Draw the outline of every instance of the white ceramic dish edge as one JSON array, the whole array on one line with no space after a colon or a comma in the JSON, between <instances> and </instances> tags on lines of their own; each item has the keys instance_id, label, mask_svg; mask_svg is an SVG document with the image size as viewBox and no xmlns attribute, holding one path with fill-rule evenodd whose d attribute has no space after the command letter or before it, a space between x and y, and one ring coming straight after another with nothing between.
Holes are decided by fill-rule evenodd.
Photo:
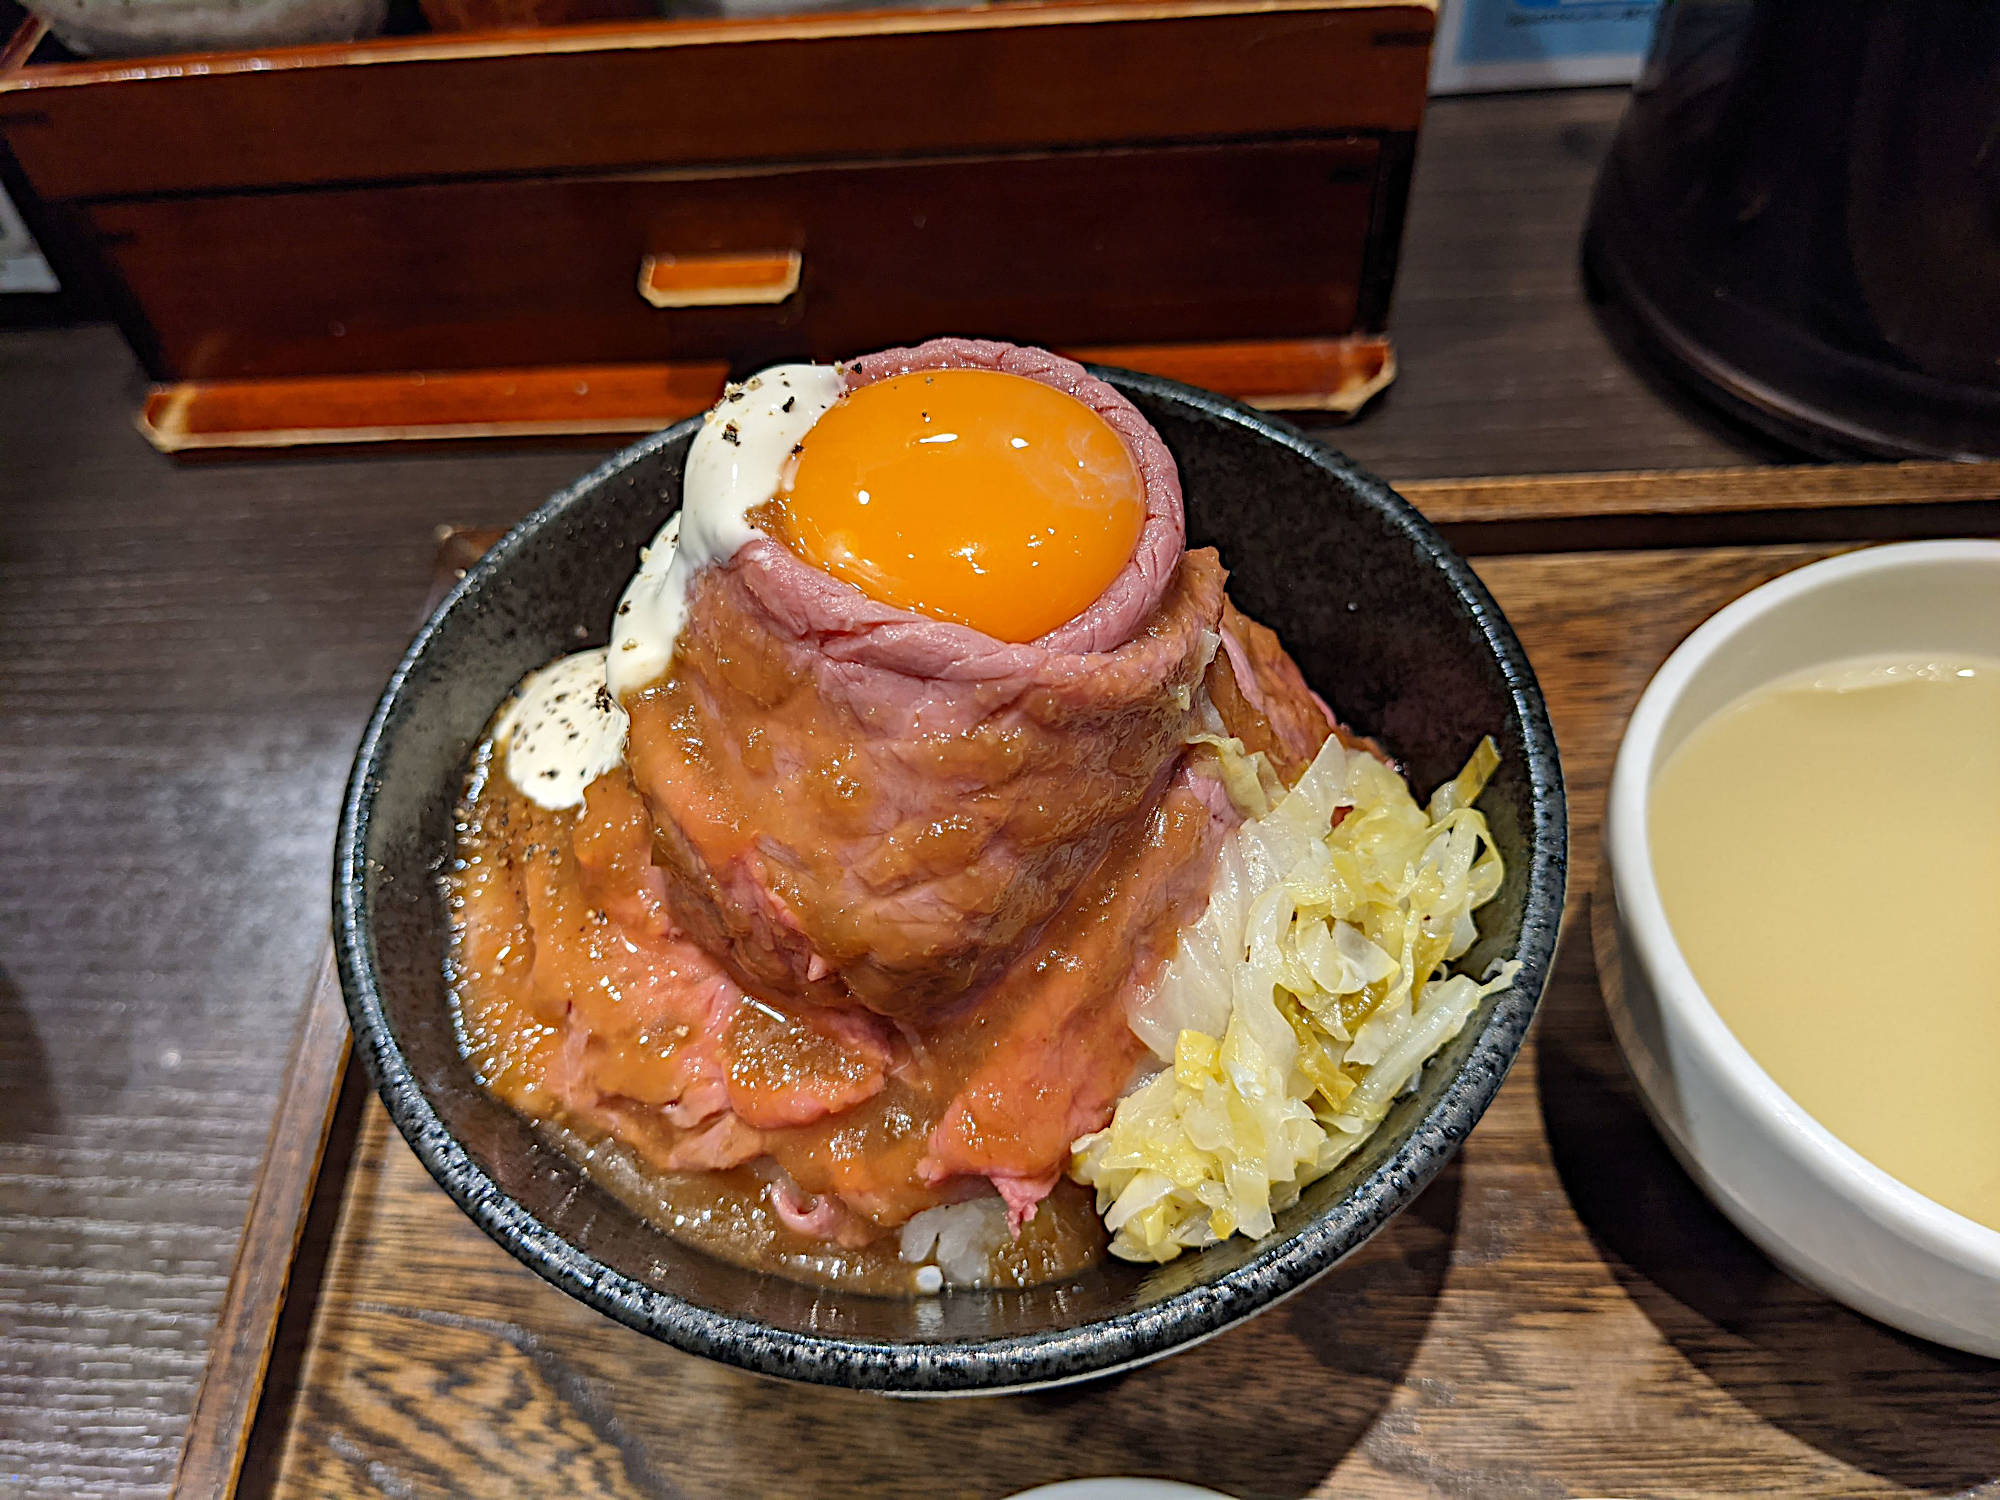
<instances>
[{"instance_id":1,"label":"white ceramic dish edge","mask_svg":"<svg viewBox=\"0 0 2000 1500\"><path fill-rule=\"evenodd\" d=\"M1964 575L1991 600L2000 601L2000 541L1900 543L1851 553L1798 569L1746 594L1701 625L1666 661L1642 695L1620 745L1605 816L1605 851L1614 895L1617 975L1605 988L1613 1031L1656 1123L1677 1155L1728 1217L1789 1273L1877 1320L1951 1347L2000 1358L2000 1234L1919 1194L1848 1147L1797 1105L1748 1053L1709 1003L1674 940L1652 872L1646 812L1655 768L1689 730L1743 692L1793 670L1848 656L1885 651L1954 651L2000 657L2000 602L1986 621L1953 616L1951 576Z\"/></svg>"}]
</instances>

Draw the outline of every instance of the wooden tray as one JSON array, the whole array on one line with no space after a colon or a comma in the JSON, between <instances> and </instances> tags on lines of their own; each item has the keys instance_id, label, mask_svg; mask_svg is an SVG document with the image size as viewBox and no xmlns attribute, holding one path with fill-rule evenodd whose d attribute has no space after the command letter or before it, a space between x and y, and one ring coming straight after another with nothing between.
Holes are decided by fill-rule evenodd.
<instances>
[{"instance_id":1,"label":"wooden tray","mask_svg":"<svg viewBox=\"0 0 2000 1500\"><path fill-rule=\"evenodd\" d=\"M1611 760L1629 708L1661 659L1702 619L1751 586L1868 537L2000 533L2000 469L1909 465L1468 481L1404 487L1466 547L1528 647L1546 692L1564 758L1572 816L1570 920L1536 1031L1487 1117L1433 1187L1351 1259L1284 1305L1209 1343L1134 1373L1049 1395L912 1404L768 1381L684 1355L615 1325L542 1283L490 1242L434 1186L354 1077L334 1101L346 1048L337 989L325 973L311 1000L177 1486L181 1495L228 1493L241 1460L245 1494L530 1496L1003 1495L1041 1482L1115 1472L1169 1476L1248 1496L1844 1494L1981 1491L2000 1474L2000 1369L1885 1330L1789 1280L1730 1228L1675 1165L1641 1113L1605 1025L1584 917L1597 876L1598 823ZM486 538L449 537L441 567L463 567Z\"/></svg>"}]
</instances>

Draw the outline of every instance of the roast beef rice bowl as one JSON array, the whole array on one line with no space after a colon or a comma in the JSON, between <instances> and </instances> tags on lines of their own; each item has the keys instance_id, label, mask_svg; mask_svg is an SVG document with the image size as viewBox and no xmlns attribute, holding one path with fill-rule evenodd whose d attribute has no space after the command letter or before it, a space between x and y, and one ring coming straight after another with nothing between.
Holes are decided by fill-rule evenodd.
<instances>
[{"instance_id":1,"label":"roast beef rice bowl","mask_svg":"<svg viewBox=\"0 0 2000 1500\"><path fill-rule=\"evenodd\" d=\"M478 1079L609 1191L664 1232L757 1272L900 1298L1067 1281L1109 1255L1151 1263L1273 1230L1275 1216L1358 1148L1483 1001L1516 980L1511 956L1458 972L1507 870L1477 799L1499 761L1492 739L1467 738L1461 773L1417 797L1387 747L1348 730L1272 633L1232 605L1224 558L1186 544L1180 474L1162 438L1123 394L1074 363L1035 349L946 338L831 365L779 365L730 388L693 437L678 510L650 544L608 624L609 643L538 668L500 705L470 761L447 871L448 983L461 1048Z\"/></svg>"}]
</instances>

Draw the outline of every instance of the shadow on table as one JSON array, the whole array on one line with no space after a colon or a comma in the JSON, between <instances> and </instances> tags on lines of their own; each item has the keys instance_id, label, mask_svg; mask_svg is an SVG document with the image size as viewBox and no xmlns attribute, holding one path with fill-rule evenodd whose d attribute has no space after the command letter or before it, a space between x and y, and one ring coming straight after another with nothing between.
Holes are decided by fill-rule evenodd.
<instances>
[{"instance_id":1,"label":"shadow on table","mask_svg":"<svg viewBox=\"0 0 2000 1500\"><path fill-rule=\"evenodd\" d=\"M1676 1162L1646 1116L1609 1031L1588 942L1570 942L1541 1012L1539 1042L1539 1099L1554 1160L1571 1202L1629 1296L1684 1357L1749 1410L1823 1452L1893 1482L1917 1488L1956 1491L2000 1476L2000 1365L1911 1338L1872 1322L1787 1277L1726 1220Z\"/></svg>"},{"instance_id":2,"label":"shadow on table","mask_svg":"<svg viewBox=\"0 0 2000 1500\"><path fill-rule=\"evenodd\" d=\"M1460 1206L1462 1171L1455 1157L1426 1192L1354 1257L1275 1310L1207 1345L1142 1370L1066 1393L1026 1399L1072 1427L1063 1451L1052 1453L1048 1479L1135 1473L1204 1485L1235 1495L1306 1496L1366 1434L1400 1385L1425 1336L1448 1267Z\"/></svg>"},{"instance_id":3,"label":"shadow on table","mask_svg":"<svg viewBox=\"0 0 2000 1500\"><path fill-rule=\"evenodd\" d=\"M1611 297L1583 255L1579 252L1576 270L1596 326L1616 355L1651 394L1710 437L1741 450L1747 463L1853 462L1858 455L1829 444L1816 442L1805 432L1780 433L1751 420L1746 410L1722 407L1717 398L1694 384L1691 378L1669 364L1626 309Z\"/></svg>"},{"instance_id":4,"label":"shadow on table","mask_svg":"<svg viewBox=\"0 0 2000 1500\"><path fill-rule=\"evenodd\" d=\"M11 1142L51 1130L60 1120L59 1108L50 1086L46 1052L17 985L4 969L0 969L0 1142Z\"/></svg>"},{"instance_id":5,"label":"shadow on table","mask_svg":"<svg viewBox=\"0 0 2000 1500\"><path fill-rule=\"evenodd\" d=\"M1368 1431L1398 1388L1425 1335L1444 1279L1458 1220L1462 1180L1455 1160L1418 1200L1347 1261L1283 1304L1212 1340L1130 1373L1038 1395L947 1401L897 1402L756 1381L721 1381L700 1446L720 1455L768 1453L774 1432L818 1449L841 1494L1001 1496L1059 1480L1115 1475L1171 1478L1249 1497L1307 1496ZM738 1477L769 1487L769 1475Z\"/></svg>"}]
</instances>

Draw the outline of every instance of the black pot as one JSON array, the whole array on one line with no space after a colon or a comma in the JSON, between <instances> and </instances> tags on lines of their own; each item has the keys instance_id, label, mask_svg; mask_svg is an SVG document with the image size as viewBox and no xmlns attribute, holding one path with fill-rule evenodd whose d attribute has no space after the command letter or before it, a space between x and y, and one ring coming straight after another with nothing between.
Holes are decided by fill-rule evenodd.
<instances>
[{"instance_id":1,"label":"black pot","mask_svg":"<svg viewBox=\"0 0 2000 1500\"><path fill-rule=\"evenodd\" d=\"M1668 0L1648 63L1600 178L1585 239L1585 260L1617 329L1705 397L1789 443L1820 454L2000 458L2000 6L1957 0Z\"/></svg>"}]
</instances>

